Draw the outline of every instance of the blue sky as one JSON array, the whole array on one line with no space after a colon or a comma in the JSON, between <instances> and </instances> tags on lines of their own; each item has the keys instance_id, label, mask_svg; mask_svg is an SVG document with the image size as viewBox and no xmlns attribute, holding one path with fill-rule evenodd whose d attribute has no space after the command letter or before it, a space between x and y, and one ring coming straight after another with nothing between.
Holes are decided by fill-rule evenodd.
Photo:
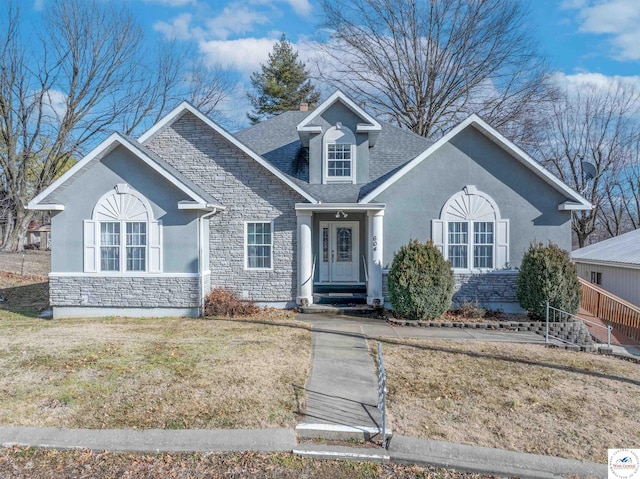
<instances>
[{"instance_id":1,"label":"blue sky","mask_svg":"<svg viewBox=\"0 0 640 479\"><path fill-rule=\"evenodd\" d=\"M218 66L230 72L237 86L229 103L236 110L243 110L237 119L243 118L248 108L246 97L249 75L265 62L274 43L283 32L298 50L302 59L306 60L313 55L318 23L319 6L316 0L125 0L147 31L146 40L151 41L159 35L194 44L204 63ZM640 84L640 0L529 0L528 5L531 11L531 32L549 59L557 81L575 84L588 80L606 83L616 76L632 76ZM31 2L31 8L25 8L22 12L36 17L49 0L22 0L26 6Z\"/></svg>"}]
</instances>

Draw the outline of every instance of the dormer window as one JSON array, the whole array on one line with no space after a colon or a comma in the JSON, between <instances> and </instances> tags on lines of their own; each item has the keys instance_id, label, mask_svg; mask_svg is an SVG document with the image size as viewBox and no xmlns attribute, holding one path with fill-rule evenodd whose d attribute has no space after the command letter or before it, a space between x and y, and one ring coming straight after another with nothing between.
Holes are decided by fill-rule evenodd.
<instances>
[{"instance_id":1,"label":"dormer window","mask_svg":"<svg viewBox=\"0 0 640 479\"><path fill-rule=\"evenodd\" d=\"M351 130L338 122L335 126L329 129L325 134L323 139L324 151L324 156L323 175L324 183L333 182L348 182L355 183L355 136Z\"/></svg>"}]
</instances>

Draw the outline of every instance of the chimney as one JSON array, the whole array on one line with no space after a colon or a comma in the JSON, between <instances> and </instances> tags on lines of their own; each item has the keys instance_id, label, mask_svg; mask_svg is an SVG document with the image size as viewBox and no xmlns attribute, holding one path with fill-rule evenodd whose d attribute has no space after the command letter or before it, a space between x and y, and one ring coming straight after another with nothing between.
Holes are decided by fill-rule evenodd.
<instances>
[{"instance_id":1,"label":"chimney","mask_svg":"<svg viewBox=\"0 0 640 479\"><path fill-rule=\"evenodd\" d=\"M308 111L308 103L300 103L300 107L299 110L302 111Z\"/></svg>"}]
</instances>

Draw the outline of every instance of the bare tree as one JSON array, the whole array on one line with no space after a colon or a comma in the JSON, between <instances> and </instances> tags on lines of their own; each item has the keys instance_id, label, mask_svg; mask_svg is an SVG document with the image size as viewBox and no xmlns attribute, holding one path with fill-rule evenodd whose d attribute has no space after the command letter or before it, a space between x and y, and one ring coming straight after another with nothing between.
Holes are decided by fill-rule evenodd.
<instances>
[{"instance_id":1,"label":"bare tree","mask_svg":"<svg viewBox=\"0 0 640 479\"><path fill-rule=\"evenodd\" d=\"M323 55L316 66L324 80L349 92L378 114L425 137L439 136L471 113L477 113L512 137L520 137L530 131L532 121L539 116L530 114L537 104L547 98L546 66L528 32L527 15L522 2L511 0L352 0L348 2L320 0L325 15L323 26L330 32L331 40L321 45Z\"/></svg>"},{"instance_id":2,"label":"bare tree","mask_svg":"<svg viewBox=\"0 0 640 479\"><path fill-rule=\"evenodd\" d=\"M632 185L638 182L636 165L638 160L637 144L640 132L640 125L637 119L640 112L640 92L629 82L618 80L607 88L593 84L584 84L576 91L566 90L561 100L556 102L548 113L545 134L539 139L538 150L544 164L567 184L583 194L594 206L594 210L574 212L572 226L579 247L585 246L590 236L595 233L599 236L621 234L629 217L629 180ZM595 165L597 172L595 178L589 178L582 165L585 161Z\"/></svg>"},{"instance_id":3,"label":"bare tree","mask_svg":"<svg viewBox=\"0 0 640 479\"><path fill-rule=\"evenodd\" d=\"M143 47L142 30L124 5L94 0L57 0L48 6L43 19L46 26L36 38L31 38L20 18L19 3L10 1L5 11L0 13L0 184L6 208L7 223L0 245L1 250L19 250L33 213L25 209L29 200L49 185L108 129L117 129L129 134L157 119L180 97L187 98L195 90L198 106L207 105L208 111L224 96L224 92L212 92L221 84L212 82L210 88L204 85L206 74L202 72L196 90L184 65L189 63L173 44L162 45L155 54Z\"/></svg>"}]
</instances>

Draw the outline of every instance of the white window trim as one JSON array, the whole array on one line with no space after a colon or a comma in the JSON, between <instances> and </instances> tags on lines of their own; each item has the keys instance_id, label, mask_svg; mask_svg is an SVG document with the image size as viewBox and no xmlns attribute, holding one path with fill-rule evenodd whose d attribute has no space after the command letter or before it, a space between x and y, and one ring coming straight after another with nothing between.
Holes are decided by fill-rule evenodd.
<instances>
[{"instance_id":1,"label":"white window trim","mask_svg":"<svg viewBox=\"0 0 640 479\"><path fill-rule=\"evenodd\" d=\"M322 180L323 184L332 183L347 183L356 184L356 156L357 150L355 134L347 127L338 122L335 126L330 128L324 135L322 142ZM329 160L328 149L329 145L337 145L335 144L350 145L351 163L351 176L329 176L328 171ZM349 141L340 141L333 138L336 131L345 131L344 136L349 137Z\"/></svg>"},{"instance_id":2,"label":"white window trim","mask_svg":"<svg viewBox=\"0 0 640 479\"><path fill-rule=\"evenodd\" d=\"M449 260L449 237L448 228L450 223L466 223L468 224L467 255L467 268L451 268L455 272L487 272L495 270L496 258L497 251L496 250L496 239L497 223L495 219L491 221L483 220L461 220L445 220L444 256L447 261ZM477 223L493 223L493 233L492 254L493 266L489 268L480 268L474 267L474 251L475 241L474 224Z\"/></svg>"},{"instance_id":3,"label":"white window trim","mask_svg":"<svg viewBox=\"0 0 640 479\"><path fill-rule=\"evenodd\" d=\"M274 220L249 220L244 222L243 238L244 258L244 270L249 271L273 271L274 269L273 255L274 245ZM255 223L266 223L270 224L271 237L270 260L270 268L265 268L249 267L248 262L248 225Z\"/></svg>"},{"instance_id":4,"label":"white window trim","mask_svg":"<svg viewBox=\"0 0 640 479\"><path fill-rule=\"evenodd\" d=\"M449 260L449 236L448 229L450 223L468 223L467 254L467 268L452 267L453 273L484 273L508 267L509 261L509 220L501 217L499 208L494 200L488 195L480 191L473 185L467 185L459 192L451 196L445 203L441 211L440 218L432 221L432 238L446 260ZM475 236L474 223L493 223L493 266L489 268L474 268L474 246ZM477 198L482 198L483 203L477 203Z\"/></svg>"},{"instance_id":5,"label":"white window trim","mask_svg":"<svg viewBox=\"0 0 640 479\"><path fill-rule=\"evenodd\" d=\"M83 272L93 275L116 277L123 276L157 275L163 273L163 230L161 220L154 220L153 211L149 202L143 195L133 189L125 183L114 186L116 195L127 194L137 198L142 204L146 214L146 218L129 217L123 216L124 212L120 211L117 217L105 217L99 211L106 200L115 194L112 189L100 197L94 207L91 220L84 220L84 234L83 243L84 265ZM126 223L146 223L145 266L144 271L127 271L126 266ZM119 271L102 270L101 257L101 223L120 223L120 244L118 245L120 253L120 267Z\"/></svg>"},{"instance_id":6,"label":"white window trim","mask_svg":"<svg viewBox=\"0 0 640 479\"><path fill-rule=\"evenodd\" d=\"M350 153L351 157L350 161L351 165L351 176L329 176L329 162L328 153L329 145L344 144L348 144L331 141L328 142L324 142L323 151L323 183L349 183L356 184L355 166L356 164L355 158L356 154L356 144L350 144ZM336 161L342 161L341 159Z\"/></svg>"},{"instance_id":7,"label":"white window trim","mask_svg":"<svg viewBox=\"0 0 640 479\"><path fill-rule=\"evenodd\" d=\"M147 273L149 268L149 221L115 220L97 220L96 224L98 263L98 273L123 274L137 273L142 274ZM126 223L145 223L145 245L143 246L145 250L145 270L128 270L126 267L126 253L127 247L143 247L138 245L126 245ZM107 223L120 224L120 245L103 245L101 242L101 223ZM101 247L119 247L119 270L102 270L101 253Z\"/></svg>"}]
</instances>

